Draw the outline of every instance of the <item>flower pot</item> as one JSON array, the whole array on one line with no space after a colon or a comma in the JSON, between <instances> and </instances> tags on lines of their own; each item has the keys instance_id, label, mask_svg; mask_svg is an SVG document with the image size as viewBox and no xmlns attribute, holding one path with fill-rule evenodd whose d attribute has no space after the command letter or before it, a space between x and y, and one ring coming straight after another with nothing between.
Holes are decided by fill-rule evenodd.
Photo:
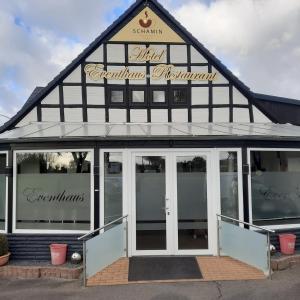
<instances>
[{"instance_id":1,"label":"flower pot","mask_svg":"<svg viewBox=\"0 0 300 300\"><path fill-rule=\"evenodd\" d=\"M7 254L2 256L0 256L0 267L6 265L8 263L10 255L12 254L10 253Z\"/></svg>"},{"instance_id":2,"label":"flower pot","mask_svg":"<svg viewBox=\"0 0 300 300\"><path fill-rule=\"evenodd\" d=\"M67 244L52 244L50 245L51 259L52 265L61 265L65 263L66 262L67 248Z\"/></svg>"}]
</instances>

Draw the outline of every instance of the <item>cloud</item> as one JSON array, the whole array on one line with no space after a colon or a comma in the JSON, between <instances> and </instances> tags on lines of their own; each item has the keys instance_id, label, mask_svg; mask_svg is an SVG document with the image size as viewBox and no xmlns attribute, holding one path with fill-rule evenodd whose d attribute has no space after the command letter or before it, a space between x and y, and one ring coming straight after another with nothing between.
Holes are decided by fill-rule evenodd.
<instances>
[{"instance_id":1,"label":"cloud","mask_svg":"<svg viewBox=\"0 0 300 300\"><path fill-rule=\"evenodd\" d=\"M300 76L299 60L300 54L300 0L219 0L208 3L193 0L183 3L177 8L171 11L187 29L192 32L194 36L218 57L244 81L253 91L300 99L300 87L298 83Z\"/></svg>"},{"instance_id":2,"label":"cloud","mask_svg":"<svg viewBox=\"0 0 300 300\"><path fill-rule=\"evenodd\" d=\"M67 65L114 20L123 9L121 0L100 1L96 0L83 1L79 0L62 0L58 1L48 0L41 1L35 0L12 0L0 2L0 87L0 113L12 115L22 106L36 86L44 86Z\"/></svg>"},{"instance_id":3,"label":"cloud","mask_svg":"<svg viewBox=\"0 0 300 300\"><path fill-rule=\"evenodd\" d=\"M161 0L162 4L202 43L254 91L300 99L300 86L298 82L300 75L299 61L300 57L300 0L294 0L193 0ZM12 115L21 107L36 86L44 86L68 64L130 5L135 0L86 0L11 0L0 2L0 113Z\"/></svg>"}]
</instances>

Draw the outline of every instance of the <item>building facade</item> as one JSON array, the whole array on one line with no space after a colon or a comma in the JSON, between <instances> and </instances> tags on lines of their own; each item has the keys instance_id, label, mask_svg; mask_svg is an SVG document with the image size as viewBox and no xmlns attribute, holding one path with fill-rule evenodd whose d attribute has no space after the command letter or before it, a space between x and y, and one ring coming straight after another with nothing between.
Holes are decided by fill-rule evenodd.
<instances>
[{"instance_id":1,"label":"building facade","mask_svg":"<svg viewBox=\"0 0 300 300\"><path fill-rule=\"evenodd\" d=\"M8 234L14 259L48 259L50 242L68 242L70 251L81 251L78 236L100 227L124 215L128 215L129 226L128 231L129 255L217 255L217 213L269 228L297 232L300 225L300 132L299 103L295 100L254 93L229 71L226 67L189 33L156 0L140 1L135 3L64 70L45 87L36 88L21 110L1 128L0 143L1 192L0 199L0 231ZM277 236L273 235L273 243L277 244Z\"/></svg>"}]
</instances>

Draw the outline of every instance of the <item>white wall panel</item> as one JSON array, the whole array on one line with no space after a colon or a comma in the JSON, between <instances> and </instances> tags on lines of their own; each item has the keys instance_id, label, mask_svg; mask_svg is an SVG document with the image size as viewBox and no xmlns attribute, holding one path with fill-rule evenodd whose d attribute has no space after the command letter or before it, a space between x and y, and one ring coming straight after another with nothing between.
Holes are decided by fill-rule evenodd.
<instances>
[{"instance_id":1,"label":"white wall panel","mask_svg":"<svg viewBox=\"0 0 300 300\"><path fill-rule=\"evenodd\" d=\"M145 66L130 66L129 69L130 71L139 72L144 72L146 75L146 71L147 71ZM138 85L136 84L141 84L145 85L147 83L147 79L145 75L145 78L141 80L129 80L129 84Z\"/></svg>"},{"instance_id":2,"label":"white wall panel","mask_svg":"<svg viewBox=\"0 0 300 300\"><path fill-rule=\"evenodd\" d=\"M125 63L125 46L122 44L107 44L107 61L110 63Z\"/></svg>"},{"instance_id":3,"label":"white wall panel","mask_svg":"<svg viewBox=\"0 0 300 300\"><path fill-rule=\"evenodd\" d=\"M82 104L82 90L81 86L64 86L63 88L64 100L64 104Z\"/></svg>"},{"instance_id":4,"label":"white wall panel","mask_svg":"<svg viewBox=\"0 0 300 300\"><path fill-rule=\"evenodd\" d=\"M217 79L212 82L215 84L228 84L229 82L218 70L213 67L212 70L213 74L215 72L217 72Z\"/></svg>"},{"instance_id":5,"label":"white wall panel","mask_svg":"<svg viewBox=\"0 0 300 300\"><path fill-rule=\"evenodd\" d=\"M191 48L191 63L207 63L207 61L192 45Z\"/></svg>"},{"instance_id":6,"label":"white wall panel","mask_svg":"<svg viewBox=\"0 0 300 300\"><path fill-rule=\"evenodd\" d=\"M233 104L249 105L248 104L248 99L235 88L233 88Z\"/></svg>"},{"instance_id":7,"label":"white wall panel","mask_svg":"<svg viewBox=\"0 0 300 300\"><path fill-rule=\"evenodd\" d=\"M159 85L165 85L167 84L167 80L153 80L151 76L150 78L150 83L154 85L156 84ZM155 67L151 66L150 69L150 73L153 74L153 68Z\"/></svg>"},{"instance_id":8,"label":"white wall panel","mask_svg":"<svg viewBox=\"0 0 300 300\"><path fill-rule=\"evenodd\" d=\"M57 86L49 95L45 97L41 103L42 104L53 104L58 105L59 103L59 89Z\"/></svg>"},{"instance_id":9,"label":"white wall panel","mask_svg":"<svg viewBox=\"0 0 300 300\"><path fill-rule=\"evenodd\" d=\"M188 122L188 110L186 109L172 109L172 122L177 122L181 123Z\"/></svg>"},{"instance_id":10,"label":"white wall panel","mask_svg":"<svg viewBox=\"0 0 300 300\"><path fill-rule=\"evenodd\" d=\"M172 79L171 84L183 84L187 85L188 83L188 81L186 80L173 80ZM186 67L181 67L177 66L176 69L176 71L180 71L187 72L188 70L188 68Z\"/></svg>"},{"instance_id":11,"label":"white wall panel","mask_svg":"<svg viewBox=\"0 0 300 300\"><path fill-rule=\"evenodd\" d=\"M88 110L87 108L88 122L96 122L105 123L105 109L101 109L89 108Z\"/></svg>"},{"instance_id":12,"label":"white wall panel","mask_svg":"<svg viewBox=\"0 0 300 300\"><path fill-rule=\"evenodd\" d=\"M185 45L171 45L170 48L170 59L171 63L187 63L187 46Z\"/></svg>"},{"instance_id":13,"label":"white wall panel","mask_svg":"<svg viewBox=\"0 0 300 300\"><path fill-rule=\"evenodd\" d=\"M42 121L45 122L60 122L60 109L58 108L43 108L41 109L42 117Z\"/></svg>"},{"instance_id":14,"label":"white wall panel","mask_svg":"<svg viewBox=\"0 0 300 300\"><path fill-rule=\"evenodd\" d=\"M253 109L254 121L256 123L268 123L272 121L264 115L261 111L254 106L253 105Z\"/></svg>"},{"instance_id":15,"label":"white wall panel","mask_svg":"<svg viewBox=\"0 0 300 300\"><path fill-rule=\"evenodd\" d=\"M209 120L209 110L206 108L202 109L198 109L192 109L192 122L198 122L207 123Z\"/></svg>"},{"instance_id":16,"label":"white wall panel","mask_svg":"<svg viewBox=\"0 0 300 300\"><path fill-rule=\"evenodd\" d=\"M88 85L87 90L87 104L90 105L104 105L105 103L105 91L104 87L89 87Z\"/></svg>"},{"instance_id":17,"label":"white wall panel","mask_svg":"<svg viewBox=\"0 0 300 300\"><path fill-rule=\"evenodd\" d=\"M208 105L209 101L209 88L207 87L192 87L192 97L191 104L194 105Z\"/></svg>"},{"instance_id":18,"label":"white wall panel","mask_svg":"<svg viewBox=\"0 0 300 300\"><path fill-rule=\"evenodd\" d=\"M213 122L228 122L230 121L229 114L229 108L214 108L213 111Z\"/></svg>"},{"instance_id":19,"label":"white wall panel","mask_svg":"<svg viewBox=\"0 0 300 300\"><path fill-rule=\"evenodd\" d=\"M82 110L81 108L65 108L64 111L65 118L65 122L81 122L83 121L83 117Z\"/></svg>"},{"instance_id":20,"label":"white wall panel","mask_svg":"<svg viewBox=\"0 0 300 300\"><path fill-rule=\"evenodd\" d=\"M103 45L102 45L92 53L86 60L86 62L103 62L104 58L103 60Z\"/></svg>"},{"instance_id":21,"label":"white wall panel","mask_svg":"<svg viewBox=\"0 0 300 300\"><path fill-rule=\"evenodd\" d=\"M191 72L207 73L208 73L208 67L206 66L192 66L191 68ZM208 80L204 80L202 81L192 81L192 84L208 84Z\"/></svg>"},{"instance_id":22,"label":"white wall panel","mask_svg":"<svg viewBox=\"0 0 300 300\"><path fill-rule=\"evenodd\" d=\"M213 103L214 105L219 104L224 104L229 105L230 101L229 100L229 88L227 87L214 87L213 90Z\"/></svg>"},{"instance_id":23,"label":"white wall panel","mask_svg":"<svg viewBox=\"0 0 300 300\"><path fill-rule=\"evenodd\" d=\"M35 108L25 116L16 126L17 127L23 126L31 122L37 122L37 109Z\"/></svg>"},{"instance_id":24,"label":"white wall panel","mask_svg":"<svg viewBox=\"0 0 300 300\"><path fill-rule=\"evenodd\" d=\"M164 50L165 51L165 55L163 55L162 60L158 63L167 63L167 46L165 45L159 45L151 44L150 47L155 48L157 51L159 53Z\"/></svg>"},{"instance_id":25,"label":"white wall panel","mask_svg":"<svg viewBox=\"0 0 300 300\"><path fill-rule=\"evenodd\" d=\"M168 122L168 110L166 109L152 109L151 112L151 122L155 123L159 123Z\"/></svg>"},{"instance_id":26,"label":"white wall panel","mask_svg":"<svg viewBox=\"0 0 300 300\"><path fill-rule=\"evenodd\" d=\"M126 109L110 109L109 112L109 122L114 123L128 122L127 121L127 113Z\"/></svg>"},{"instance_id":27,"label":"white wall panel","mask_svg":"<svg viewBox=\"0 0 300 300\"><path fill-rule=\"evenodd\" d=\"M123 85L125 84L125 80L117 80L111 79L106 81L108 82L106 83L111 84L116 84ZM119 70L123 69L123 67L117 66L107 66L107 71L121 71Z\"/></svg>"},{"instance_id":28,"label":"white wall panel","mask_svg":"<svg viewBox=\"0 0 300 300\"><path fill-rule=\"evenodd\" d=\"M77 67L64 81L66 83L81 83L81 65Z\"/></svg>"},{"instance_id":29,"label":"white wall panel","mask_svg":"<svg viewBox=\"0 0 300 300\"><path fill-rule=\"evenodd\" d=\"M141 109L131 109L130 112L130 121L136 123L146 123L147 121L147 110Z\"/></svg>"},{"instance_id":30,"label":"white wall panel","mask_svg":"<svg viewBox=\"0 0 300 300\"><path fill-rule=\"evenodd\" d=\"M250 113L248 108L233 108L233 122L249 123L250 121Z\"/></svg>"}]
</instances>

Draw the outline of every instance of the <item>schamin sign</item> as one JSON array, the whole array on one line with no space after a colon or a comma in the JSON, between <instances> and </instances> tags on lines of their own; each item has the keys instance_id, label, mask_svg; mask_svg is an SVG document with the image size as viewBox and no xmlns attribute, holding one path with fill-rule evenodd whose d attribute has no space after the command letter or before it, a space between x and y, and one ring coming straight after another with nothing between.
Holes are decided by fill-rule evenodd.
<instances>
[{"instance_id":1,"label":"schamin sign","mask_svg":"<svg viewBox=\"0 0 300 300\"><path fill-rule=\"evenodd\" d=\"M217 79L217 72L210 73L206 72L192 72L184 71L177 69L174 65L161 63L153 67L150 77L153 80L170 80L177 81L175 80L206 81L213 81ZM105 70L103 64L87 64L84 69L85 73L90 79L94 81L98 81L103 79L118 80L144 80L147 76L146 72L142 71L136 71L130 70L130 67L126 67L122 69L114 71L109 71ZM132 51L129 55L129 61L138 63L145 62L154 62L158 63L164 60L166 55L166 50L158 50L152 47L145 48L138 46L132 49Z\"/></svg>"}]
</instances>

